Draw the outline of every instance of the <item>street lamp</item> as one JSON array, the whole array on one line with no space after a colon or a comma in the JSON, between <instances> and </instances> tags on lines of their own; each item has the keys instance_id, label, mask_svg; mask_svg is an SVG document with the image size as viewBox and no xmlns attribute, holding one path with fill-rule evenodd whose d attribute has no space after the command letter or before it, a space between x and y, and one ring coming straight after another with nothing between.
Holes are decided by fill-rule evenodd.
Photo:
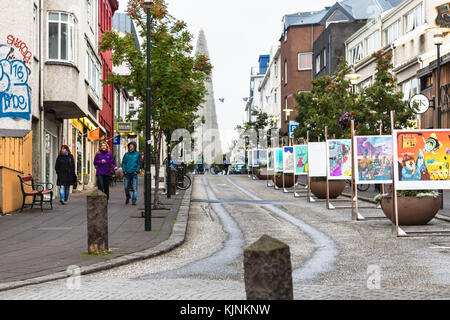
<instances>
[{"instance_id":1,"label":"street lamp","mask_svg":"<svg viewBox=\"0 0 450 320\"><path fill-rule=\"evenodd\" d=\"M291 109L290 110L287 106L285 110L284 108L283 110L286 114L285 123L287 127L288 135L288 140L290 143L289 130L289 125L288 123L290 115L291 112L295 110Z\"/></svg>"},{"instance_id":2,"label":"street lamp","mask_svg":"<svg viewBox=\"0 0 450 320\"><path fill-rule=\"evenodd\" d=\"M151 231L151 164L150 153L151 131L151 87L150 78L151 74L150 59L150 52L151 30L151 6L153 3L153 1L145 0L143 5L146 5L147 13L146 11L147 17L147 77L146 100L146 136L145 159L145 175L144 179L145 187L145 192L144 196L145 200L145 231Z\"/></svg>"},{"instance_id":3,"label":"street lamp","mask_svg":"<svg viewBox=\"0 0 450 320\"><path fill-rule=\"evenodd\" d=\"M433 41L436 46L437 50L437 97L438 95L437 102L438 106L437 107L437 115L438 119L437 124L439 130L441 127L441 78L440 74L441 72L441 66L440 47L443 43L444 38L444 34L450 33L450 28L440 27L431 27L424 30L427 32L433 34ZM443 195L443 190L437 190L442 195ZM441 209L443 209L443 196L442 198Z\"/></svg>"}]
</instances>

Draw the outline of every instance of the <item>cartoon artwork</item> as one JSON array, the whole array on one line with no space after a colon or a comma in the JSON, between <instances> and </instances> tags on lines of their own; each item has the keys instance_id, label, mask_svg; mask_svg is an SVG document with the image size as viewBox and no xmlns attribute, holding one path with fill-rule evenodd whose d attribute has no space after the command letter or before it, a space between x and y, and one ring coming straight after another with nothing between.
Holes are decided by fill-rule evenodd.
<instances>
[{"instance_id":1,"label":"cartoon artwork","mask_svg":"<svg viewBox=\"0 0 450 320\"><path fill-rule=\"evenodd\" d=\"M446 129L440 130L422 130L396 131L396 136L397 140L395 153L398 170L396 178L399 182L399 188L413 189L430 188L441 188L446 189L450 188L450 156L448 151L450 146L450 130Z\"/></svg>"},{"instance_id":2,"label":"cartoon artwork","mask_svg":"<svg viewBox=\"0 0 450 320\"><path fill-rule=\"evenodd\" d=\"M351 154L351 139L342 139L340 140L328 140L328 156L329 174L329 178L334 180L351 178L352 173Z\"/></svg>"},{"instance_id":3,"label":"cartoon artwork","mask_svg":"<svg viewBox=\"0 0 450 320\"><path fill-rule=\"evenodd\" d=\"M294 171L294 147L284 147L283 150L283 171L286 173L293 173Z\"/></svg>"},{"instance_id":4,"label":"cartoon artwork","mask_svg":"<svg viewBox=\"0 0 450 320\"><path fill-rule=\"evenodd\" d=\"M392 136L355 136L355 177L356 183L392 183L392 162L393 164L392 155Z\"/></svg>"},{"instance_id":5,"label":"cartoon artwork","mask_svg":"<svg viewBox=\"0 0 450 320\"><path fill-rule=\"evenodd\" d=\"M307 145L296 145L295 147L294 145L294 150L295 162L294 160L295 166L295 174L298 175L307 174L308 168L308 154Z\"/></svg>"}]
</instances>

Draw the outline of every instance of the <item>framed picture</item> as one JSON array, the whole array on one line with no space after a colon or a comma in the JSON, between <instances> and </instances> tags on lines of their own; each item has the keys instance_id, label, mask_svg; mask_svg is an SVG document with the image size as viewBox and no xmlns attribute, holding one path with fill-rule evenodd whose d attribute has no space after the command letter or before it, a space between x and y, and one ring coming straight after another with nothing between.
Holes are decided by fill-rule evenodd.
<instances>
[{"instance_id":1,"label":"framed picture","mask_svg":"<svg viewBox=\"0 0 450 320\"><path fill-rule=\"evenodd\" d=\"M272 148L268 148L270 149L267 149L267 161L268 159L267 166L267 170L273 170L274 168L274 153Z\"/></svg>"},{"instance_id":2,"label":"framed picture","mask_svg":"<svg viewBox=\"0 0 450 320\"><path fill-rule=\"evenodd\" d=\"M354 154L355 183L374 184L392 183L393 169L393 159L392 136L354 136Z\"/></svg>"},{"instance_id":3,"label":"framed picture","mask_svg":"<svg viewBox=\"0 0 450 320\"><path fill-rule=\"evenodd\" d=\"M295 174L298 175L306 175L308 171L308 149L307 145L295 145L294 148L294 158Z\"/></svg>"},{"instance_id":4,"label":"framed picture","mask_svg":"<svg viewBox=\"0 0 450 320\"><path fill-rule=\"evenodd\" d=\"M292 146L288 147L283 147L283 172L286 173L294 173L294 147Z\"/></svg>"},{"instance_id":5,"label":"framed picture","mask_svg":"<svg viewBox=\"0 0 450 320\"><path fill-rule=\"evenodd\" d=\"M327 155L328 159L327 163L328 169L328 179L333 180L338 180L351 179L352 174L351 151L351 139L334 139L332 140L327 140Z\"/></svg>"},{"instance_id":6,"label":"framed picture","mask_svg":"<svg viewBox=\"0 0 450 320\"><path fill-rule=\"evenodd\" d=\"M257 161L259 166L262 166L267 165L267 149L259 149L257 155Z\"/></svg>"},{"instance_id":7,"label":"framed picture","mask_svg":"<svg viewBox=\"0 0 450 320\"><path fill-rule=\"evenodd\" d=\"M394 171L394 177L397 190L450 189L450 129L430 129L426 130L422 129L416 130L395 130L393 135Z\"/></svg>"},{"instance_id":8,"label":"framed picture","mask_svg":"<svg viewBox=\"0 0 450 320\"><path fill-rule=\"evenodd\" d=\"M308 146L308 163L309 161L308 169L308 173L310 177L327 177L327 169L326 150L327 146L326 142L309 142L307 146Z\"/></svg>"}]
</instances>

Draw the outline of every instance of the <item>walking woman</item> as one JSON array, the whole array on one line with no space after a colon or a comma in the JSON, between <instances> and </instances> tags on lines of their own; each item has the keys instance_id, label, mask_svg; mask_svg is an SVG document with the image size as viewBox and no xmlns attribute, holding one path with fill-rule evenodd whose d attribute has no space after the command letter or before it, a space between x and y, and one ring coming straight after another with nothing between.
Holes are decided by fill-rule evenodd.
<instances>
[{"instance_id":1,"label":"walking woman","mask_svg":"<svg viewBox=\"0 0 450 320\"><path fill-rule=\"evenodd\" d=\"M96 172L98 189L106 194L108 201L109 199L109 186L111 175L111 169L118 170L114 163L114 159L110 151L109 152L109 147L105 140L100 143L100 149L97 153L94 159L94 164L96 167Z\"/></svg>"},{"instance_id":2,"label":"walking woman","mask_svg":"<svg viewBox=\"0 0 450 320\"><path fill-rule=\"evenodd\" d=\"M65 205L69 198L70 190L70 186L76 182L75 166L75 162L73 157L68 146L66 145L62 145L58 156L56 160L55 166L55 170L57 174L57 185L60 186L60 201L62 205Z\"/></svg>"}]
</instances>

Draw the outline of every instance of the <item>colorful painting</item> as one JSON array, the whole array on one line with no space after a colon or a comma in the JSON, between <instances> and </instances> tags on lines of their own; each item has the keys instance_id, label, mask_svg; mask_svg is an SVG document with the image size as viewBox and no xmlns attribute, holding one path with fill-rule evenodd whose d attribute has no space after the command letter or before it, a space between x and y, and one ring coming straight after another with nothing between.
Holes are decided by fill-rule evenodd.
<instances>
[{"instance_id":1,"label":"colorful painting","mask_svg":"<svg viewBox=\"0 0 450 320\"><path fill-rule=\"evenodd\" d=\"M274 168L274 153L272 148L271 148L267 150L268 156L267 170L273 170Z\"/></svg>"},{"instance_id":2,"label":"colorful painting","mask_svg":"<svg viewBox=\"0 0 450 320\"><path fill-rule=\"evenodd\" d=\"M276 148L275 151L275 172L282 172L283 170L283 149L281 148Z\"/></svg>"},{"instance_id":3,"label":"colorful painting","mask_svg":"<svg viewBox=\"0 0 450 320\"><path fill-rule=\"evenodd\" d=\"M326 148L326 142L309 142L308 145L308 173L310 177L326 177L327 173Z\"/></svg>"},{"instance_id":4,"label":"colorful painting","mask_svg":"<svg viewBox=\"0 0 450 320\"><path fill-rule=\"evenodd\" d=\"M284 147L283 150L283 172L286 173L294 173L294 147L292 146L290 147Z\"/></svg>"},{"instance_id":5,"label":"colorful painting","mask_svg":"<svg viewBox=\"0 0 450 320\"><path fill-rule=\"evenodd\" d=\"M295 170L295 174L298 175L306 175L308 171L308 149L307 145L295 145L294 148L294 152L295 160L294 158Z\"/></svg>"},{"instance_id":6,"label":"colorful painting","mask_svg":"<svg viewBox=\"0 0 450 320\"><path fill-rule=\"evenodd\" d=\"M393 161L392 136L356 136L354 140L355 160L354 166L355 168L355 179L356 183L372 184L383 183L392 183L392 165Z\"/></svg>"},{"instance_id":7,"label":"colorful painting","mask_svg":"<svg viewBox=\"0 0 450 320\"><path fill-rule=\"evenodd\" d=\"M327 160L328 170L328 178L331 180L336 180L351 179L352 174L351 151L351 139L340 139L338 140L327 140L328 162Z\"/></svg>"},{"instance_id":8,"label":"colorful painting","mask_svg":"<svg viewBox=\"0 0 450 320\"><path fill-rule=\"evenodd\" d=\"M402 190L443 189L450 189L450 129L437 129L435 130L398 130L394 131L394 175L397 189Z\"/></svg>"}]
</instances>

